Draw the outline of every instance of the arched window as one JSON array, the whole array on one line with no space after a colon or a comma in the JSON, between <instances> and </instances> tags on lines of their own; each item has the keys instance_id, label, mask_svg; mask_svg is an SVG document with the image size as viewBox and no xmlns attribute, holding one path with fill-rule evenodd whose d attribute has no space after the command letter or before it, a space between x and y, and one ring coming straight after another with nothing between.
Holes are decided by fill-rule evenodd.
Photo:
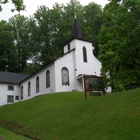
<instances>
[{"instance_id":1,"label":"arched window","mask_svg":"<svg viewBox=\"0 0 140 140\"><path fill-rule=\"evenodd\" d=\"M39 91L39 77L37 77L36 80L36 93L40 92Z\"/></svg>"},{"instance_id":2,"label":"arched window","mask_svg":"<svg viewBox=\"0 0 140 140\"><path fill-rule=\"evenodd\" d=\"M67 68L65 67L63 67L61 71L62 77L62 85L66 85L64 86L68 85L69 87L69 72Z\"/></svg>"},{"instance_id":3,"label":"arched window","mask_svg":"<svg viewBox=\"0 0 140 140\"><path fill-rule=\"evenodd\" d=\"M47 70L46 75L46 88L50 87L50 72L51 71Z\"/></svg>"},{"instance_id":4,"label":"arched window","mask_svg":"<svg viewBox=\"0 0 140 140\"><path fill-rule=\"evenodd\" d=\"M31 84L32 83L28 82L28 96L31 96Z\"/></svg>"},{"instance_id":5,"label":"arched window","mask_svg":"<svg viewBox=\"0 0 140 140\"><path fill-rule=\"evenodd\" d=\"M83 48L83 61L86 62L87 62L87 54L85 46Z\"/></svg>"},{"instance_id":6,"label":"arched window","mask_svg":"<svg viewBox=\"0 0 140 140\"><path fill-rule=\"evenodd\" d=\"M21 101L23 98L23 85L21 88Z\"/></svg>"}]
</instances>

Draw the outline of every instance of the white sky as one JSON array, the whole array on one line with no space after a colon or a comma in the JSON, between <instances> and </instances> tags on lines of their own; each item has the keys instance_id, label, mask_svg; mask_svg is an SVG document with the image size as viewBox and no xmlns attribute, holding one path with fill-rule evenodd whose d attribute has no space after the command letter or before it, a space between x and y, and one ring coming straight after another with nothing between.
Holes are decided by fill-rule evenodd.
<instances>
[{"instance_id":1,"label":"white sky","mask_svg":"<svg viewBox=\"0 0 140 140\"><path fill-rule=\"evenodd\" d=\"M64 4L69 3L70 0L31 0L33 1L29 0L24 0L24 4L26 5L26 11L19 13L22 14L25 16L29 17L29 15L32 15L36 11L38 6L42 5L46 5L47 7L52 8L53 6L53 4L57 3L62 4L62 3ZM0 20L7 20L13 16L15 15L13 14L17 14L17 12L13 12L12 14L11 10L13 7L11 3L7 3L9 4L2 5L3 10L4 11L0 12ZM83 5L87 5L91 2L94 2L98 4L102 5L102 7L106 6L104 5L108 3L108 0L77 0Z\"/></svg>"}]
</instances>

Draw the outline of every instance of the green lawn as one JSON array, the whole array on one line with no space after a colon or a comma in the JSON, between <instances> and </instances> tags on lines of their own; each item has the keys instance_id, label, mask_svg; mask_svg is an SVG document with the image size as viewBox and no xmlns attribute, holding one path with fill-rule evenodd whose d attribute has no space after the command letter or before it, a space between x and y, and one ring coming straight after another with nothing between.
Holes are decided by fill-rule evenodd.
<instances>
[{"instance_id":1,"label":"green lawn","mask_svg":"<svg viewBox=\"0 0 140 140\"><path fill-rule=\"evenodd\" d=\"M2 139L3 140L31 140L27 138L26 137L15 134L10 131L0 127L0 140Z\"/></svg>"},{"instance_id":2,"label":"green lawn","mask_svg":"<svg viewBox=\"0 0 140 140\"><path fill-rule=\"evenodd\" d=\"M7 105L0 107L0 125L4 128L25 136L35 140L140 140L140 89L131 90L119 93L115 93L99 97L88 97L88 99L84 99L84 93L78 92L59 93L46 95L37 97L29 100L17 103L11 105ZM5 140L12 140L7 138L4 139L3 135L6 131L0 129L0 136Z\"/></svg>"}]
</instances>

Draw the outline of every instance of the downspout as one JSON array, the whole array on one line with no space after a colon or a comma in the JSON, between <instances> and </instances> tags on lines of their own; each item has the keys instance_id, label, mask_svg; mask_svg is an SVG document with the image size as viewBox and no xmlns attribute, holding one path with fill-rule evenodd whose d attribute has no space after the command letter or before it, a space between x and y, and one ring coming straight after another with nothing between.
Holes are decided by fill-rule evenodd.
<instances>
[{"instance_id":1,"label":"downspout","mask_svg":"<svg viewBox=\"0 0 140 140\"><path fill-rule=\"evenodd\" d=\"M55 78L56 74L56 61L55 59L54 63L53 67L54 66L53 70L54 68L54 75L52 79L55 81L53 82L54 84L54 91L52 92L57 92L57 89L56 84L57 86L56 81L56 76ZM52 88L53 88L53 87L52 86ZM52 85L53 85L53 84L52 84Z\"/></svg>"},{"instance_id":2,"label":"downspout","mask_svg":"<svg viewBox=\"0 0 140 140\"><path fill-rule=\"evenodd\" d=\"M19 85L19 103L21 100L21 82Z\"/></svg>"}]
</instances>

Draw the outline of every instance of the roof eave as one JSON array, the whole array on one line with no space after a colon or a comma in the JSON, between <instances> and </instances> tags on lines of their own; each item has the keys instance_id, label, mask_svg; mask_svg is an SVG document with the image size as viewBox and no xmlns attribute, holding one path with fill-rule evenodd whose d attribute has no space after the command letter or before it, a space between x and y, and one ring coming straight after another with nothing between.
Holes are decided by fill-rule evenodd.
<instances>
[{"instance_id":1,"label":"roof eave","mask_svg":"<svg viewBox=\"0 0 140 140\"><path fill-rule=\"evenodd\" d=\"M69 43L73 40L75 39L88 42L93 43L94 41L81 38L75 37L71 37L70 39L65 42L62 46L63 47Z\"/></svg>"}]
</instances>

